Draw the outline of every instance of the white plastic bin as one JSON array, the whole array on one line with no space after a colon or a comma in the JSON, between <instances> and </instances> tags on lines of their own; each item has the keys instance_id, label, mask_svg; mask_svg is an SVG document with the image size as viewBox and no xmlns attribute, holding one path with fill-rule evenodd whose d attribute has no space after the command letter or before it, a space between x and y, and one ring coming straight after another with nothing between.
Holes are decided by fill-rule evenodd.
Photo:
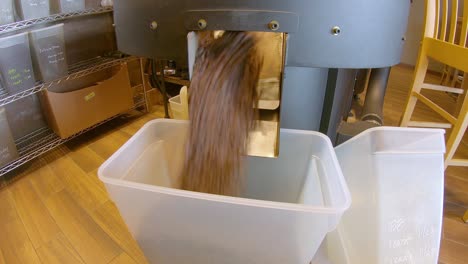
<instances>
[{"instance_id":1,"label":"white plastic bin","mask_svg":"<svg viewBox=\"0 0 468 264\"><path fill-rule=\"evenodd\" d=\"M336 153L351 193L353 202L351 207L344 215L336 231L328 234L314 264L332 263L337 264L392 264L401 263L424 264L437 264L441 236L443 212L444 166L444 130L396 128L381 127L370 129L336 148ZM330 261L325 263L326 257Z\"/></svg>"},{"instance_id":2,"label":"white plastic bin","mask_svg":"<svg viewBox=\"0 0 468 264\"><path fill-rule=\"evenodd\" d=\"M51 9L53 13L68 13L85 10L85 0L50 0Z\"/></svg>"},{"instance_id":3,"label":"white plastic bin","mask_svg":"<svg viewBox=\"0 0 468 264\"><path fill-rule=\"evenodd\" d=\"M14 14L14 4L13 0L1 0L0 3L0 25L2 25L14 22L15 21Z\"/></svg>"},{"instance_id":4,"label":"white plastic bin","mask_svg":"<svg viewBox=\"0 0 468 264\"><path fill-rule=\"evenodd\" d=\"M68 74L68 66L66 58L66 53L64 35L63 24L58 24L56 25L36 30L30 32L30 40L32 48L32 56L35 68L36 79L45 81L46 82L58 79Z\"/></svg>"},{"instance_id":5,"label":"white plastic bin","mask_svg":"<svg viewBox=\"0 0 468 264\"><path fill-rule=\"evenodd\" d=\"M17 10L23 20L27 20L39 18L46 17L50 15L50 5L49 0L16 0L17 2Z\"/></svg>"},{"instance_id":6,"label":"white plastic bin","mask_svg":"<svg viewBox=\"0 0 468 264\"><path fill-rule=\"evenodd\" d=\"M27 33L23 33L3 38L0 38L0 74L1 74L8 93L15 94L21 91L34 87L35 81L31 58L28 35Z\"/></svg>"},{"instance_id":7,"label":"white plastic bin","mask_svg":"<svg viewBox=\"0 0 468 264\"><path fill-rule=\"evenodd\" d=\"M189 113L188 100L187 87L183 86L180 91L180 95L173 97L169 99L169 104L171 112L171 116L173 119L184 120L189 120Z\"/></svg>"},{"instance_id":8,"label":"white plastic bin","mask_svg":"<svg viewBox=\"0 0 468 264\"><path fill-rule=\"evenodd\" d=\"M181 181L180 174L183 162L184 144L188 126L188 121L159 119L149 122L100 167L98 173L134 237L138 242L150 263L193 264L221 263L225 264L276 263L309 263L327 233L335 229L342 214L350 206L349 194L330 142L326 136L316 132L289 130L281 130L280 157L276 159L253 157L247 157L245 198L239 198L185 191L179 189Z\"/></svg>"}]
</instances>

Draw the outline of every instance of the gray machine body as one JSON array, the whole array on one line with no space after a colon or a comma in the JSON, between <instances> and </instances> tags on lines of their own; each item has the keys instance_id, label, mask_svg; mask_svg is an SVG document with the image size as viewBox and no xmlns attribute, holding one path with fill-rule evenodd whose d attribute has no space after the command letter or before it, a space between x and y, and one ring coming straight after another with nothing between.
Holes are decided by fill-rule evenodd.
<instances>
[{"instance_id":1,"label":"gray machine body","mask_svg":"<svg viewBox=\"0 0 468 264\"><path fill-rule=\"evenodd\" d=\"M269 28L270 21L277 21L279 27L274 31L287 33L288 37L283 86L283 96L281 113L282 127L317 130L325 121L335 123L340 117L330 115L339 111L322 108L325 95L330 93L330 83L345 83L338 80L323 81L329 77L328 71L314 68L333 68L350 69L387 67L399 63L404 41L410 5L410 0L234 0L134 0L130 1L115 1L114 8L117 42L120 50L129 54L158 59L171 59L187 62L187 33L194 30L200 30L198 23L201 18L207 23L203 30L273 31ZM322 116L322 110L326 110L329 116ZM341 95L333 92L335 98ZM350 93L344 90L343 96ZM299 69L305 67L311 70Z\"/></svg>"}]
</instances>

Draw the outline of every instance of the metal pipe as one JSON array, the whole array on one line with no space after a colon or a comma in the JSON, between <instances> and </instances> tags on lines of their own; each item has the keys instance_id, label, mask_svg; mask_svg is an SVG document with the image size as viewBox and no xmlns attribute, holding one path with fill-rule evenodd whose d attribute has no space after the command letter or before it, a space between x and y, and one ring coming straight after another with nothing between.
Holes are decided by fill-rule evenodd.
<instances>
[{"instance_id":1,"label":"metal pipe","mask_svg":"<svg viewBox=\"0 0 468 264\"><path fill-rule=\"evenodd\" d=\"M389 66L384 68L378 68L372 69L370 76L364 105L361 120L375 123L379 125L383 125L383 111L384 99L391 68Z\"/></svg>"},{"instance_id":2,"label":"metal pipe","mask_svg":"<svg viewBox=\"0 0 468 264\"><path fill-rule=\"evenodd\" d=\"M363 93L366 88L368 80L369 74L370 69L359 69L357 73L355 86L354 89L354 95L357 95Z\"/></svg>"}]
</instances>

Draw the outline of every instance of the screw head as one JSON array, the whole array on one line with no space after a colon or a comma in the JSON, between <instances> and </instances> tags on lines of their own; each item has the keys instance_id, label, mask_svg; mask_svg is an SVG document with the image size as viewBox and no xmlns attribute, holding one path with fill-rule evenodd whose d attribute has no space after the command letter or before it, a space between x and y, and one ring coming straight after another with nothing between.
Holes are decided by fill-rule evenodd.
<instances>
[{"instance_id":1,"label":"screw head","mask_svg":"<svg viewBox=\"0 0 468 264\"><path fill-rule=\"evenodd\" d=\"M197 24L198 24L199 29L205 29L207 26L207 21L204 19L199 19Z\"/></svg>"},{"instance_id":2,"label":"screw head","mask_svg":"<svg viewBox=\"0 0 468 264\"><path fill-rule=\"evenodd\" d=\"M150 29L154 30L158 27L158 23L156 21L152 21L150 24Z\"/></svg>"},{"instance_id":3,"label":"screw head","mask_svg":"<svg viewBox=\"0 0 468 264\"><path fill-rule=\"evenodd\" d=\"M331 29L331 33L336 36L337 34L338 36L341 32L341 31L340 27L336 26L335 26Z\"/></svg>"},{"instance_id":4,"label":"screw head","mask_svg":"<svg viewBox=\"0 0 468 264\"><path fill-rule=\"evenodd\" d=\"M279 22L275 20L271 20L273 21L269 22L268 26L270 30L275 31L279 29Z\"/></svg>"}]
</instances>

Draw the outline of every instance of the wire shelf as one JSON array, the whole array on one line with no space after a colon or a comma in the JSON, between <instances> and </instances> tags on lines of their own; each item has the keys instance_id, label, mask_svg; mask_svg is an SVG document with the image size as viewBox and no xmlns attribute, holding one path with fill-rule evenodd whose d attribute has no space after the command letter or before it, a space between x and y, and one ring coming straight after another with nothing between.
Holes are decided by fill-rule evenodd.
<instances>
[{"instance_id":1,"label":"wire shelf","mask_svg":"<svg viewBox=\"0 0 468 264\"><path fill-rule=\"evenodd\" d=\"M65 139L61 138L57 135L48 127L41 128L15 141L19 154L19 158L0 168L0 177L6 174L28 162L57 147L72 139L97 127L123 114L119 114L109 118L75 134ZM7 104L45 89L62 82L82 77L110 67L116 66L129 61L140 59L136 57L115 58L105 57L101 57L85 61L71 66L69 75L58 80L38 85L30 89L15 95L0 98L0 106ZM141 110L141 106L147 109L145 93L145 88L142 83L131 88L136 92L134 98L134 106L128 111L136 109ZM0 91L0 97L2 94L2 91Z\"/></svg>"},{"instance_id":2,"label":"wire shelf","mask_svg":"<svg viewBox=\"0 0 468 264\"><path fill-rule=\"evenodd\" d=\"M71 18L88 15L93 15L103 13L112 12L114 8L110 7L99 7L101 8L90 9L79 11L69 13L59 14L54 14L46 17L16 22L0 26L0 34L14 31L30 27L41 24L58 21L66 19Z\"/></svg>"},{"instance_id":3,"label":"wire shelf","mask_svg":"<svg viewBox=\"0 0 468 264\"><path fill-rule=\"evenodd\" d=\"M40 129L16 141L20 157L14 161L5 166L0 169L0 177L11 171L55 148L78 136L83 134L123 114L118 114L107 119L94 125L71 136L65 139L63 139L58 136L51 130L47 127ZM139 107L144 106L146 102L141 99L135 103L133 108L128 110L135 109Z\"/></svg>"},{"instance_id":4,"label":"wire shelf","mask_svg":"<svg viewBox=\"0 0 468 264\"><path fill-rule=\"evenodd\" d=\"M98 72L107 68L113 67L125 62L133 60L138 59L137 57L130 56L124 58L104 57L100 57L89 60L75 64L70 66L69 75L59 79L49 82L39 84L31 88L18 93L13 95L9 95L4 91L0 91L0 107L13 102L54 86L64 82L80 78L93 73Z\"/></svg>"}]
</instances>

